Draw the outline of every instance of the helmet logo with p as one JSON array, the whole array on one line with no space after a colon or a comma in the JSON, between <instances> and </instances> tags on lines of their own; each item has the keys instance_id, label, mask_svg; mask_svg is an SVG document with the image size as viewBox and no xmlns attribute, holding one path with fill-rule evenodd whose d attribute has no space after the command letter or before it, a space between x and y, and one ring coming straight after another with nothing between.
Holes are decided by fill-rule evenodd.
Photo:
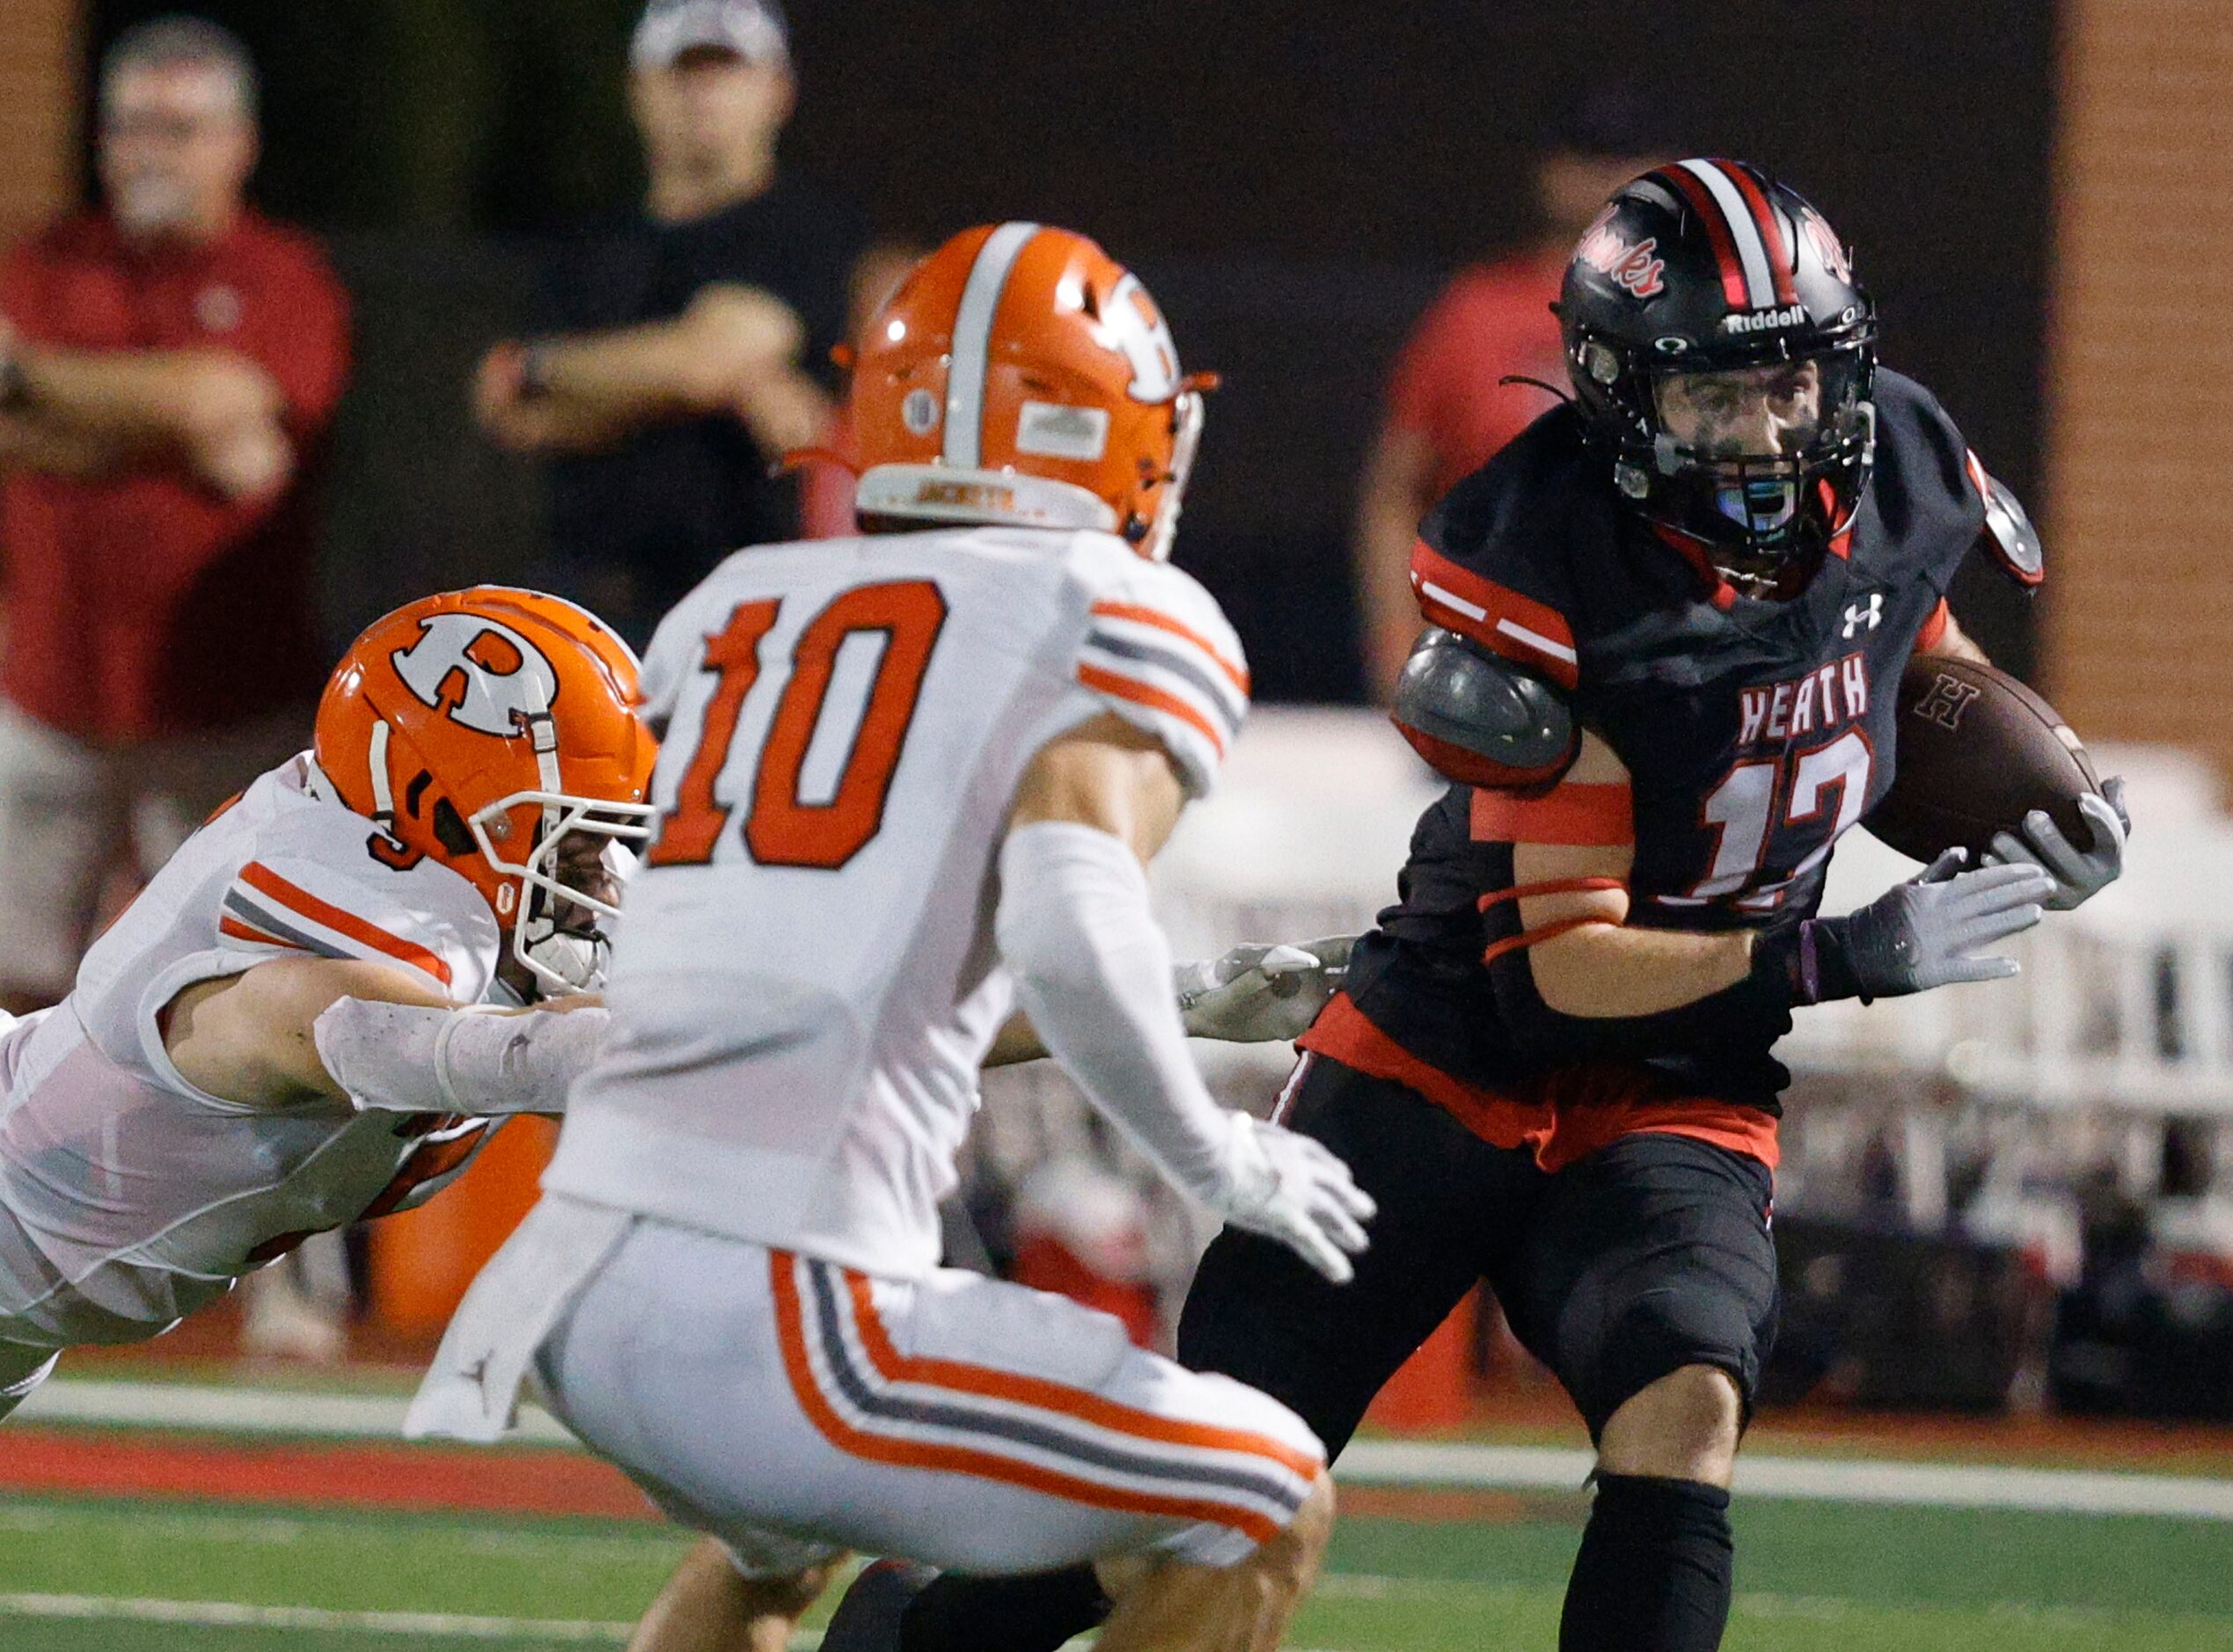
<instances>
[{"instance_id":1,"label":"helmet logo with p","mask_svg":"<svg viewBox=\"0 0 2233 1652\"><path fill-rule=\"evenodd\" d=\"M558 688L558 672L538 647L516 631L476 614L447 611L421 619L421 634L410 648L392 654L392 662L400 680L421 701L468 728L500 738L516 735L527 718L548 711Z\"/></svg>"}]
</instances>

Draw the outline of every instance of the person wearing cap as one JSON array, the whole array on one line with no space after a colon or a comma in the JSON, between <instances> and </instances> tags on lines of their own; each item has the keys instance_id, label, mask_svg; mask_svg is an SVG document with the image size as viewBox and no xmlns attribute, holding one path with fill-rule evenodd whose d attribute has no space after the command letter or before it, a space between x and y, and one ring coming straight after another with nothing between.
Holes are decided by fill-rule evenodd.
<instances>
[{"instance_id":1,"label":"person wearing cap","mask_svg":"<svg viewBox=\"0 0 2233 1652\"><path fill-rule=\"evenodd\" d=\"M737 545L790 539L799 532L797 485L769 471L786 450L818 442L829 428L831 348L845 338L853 281L868 241L864 223L849 208L780 170L776 144L796 95L786 25L772 0L651 0L633 38L628 91L649 175L641 209L622 223L565 238L545 274L538 334L495 345L482 361L472 393L480 426L502 447L548 457L551 585L603 615L639 647L668 607Z\"/></svg>"},{"instance_id":2,"label":"person wearing cap","mask_svg":"<svg viewBox=\"0 0 2233 1652\"><path fill-rule=\"evenodd\" d=\"M1533 171L1536 232L1525 245L1500 259L1470 265L1454 277L1414 326L1399 355L1387 387L1384 419L1364 466L1359 486L1354 552L1368 688L1380 702L1387 701L1420 627L1408 571L1419 523L1434 502L1528 425L1548 406L1543 390L1505 381L1517 377L1559 384L1565 377L1558 324L1550 311L1573 245L1614 189L1660 158L1635 104L1619 91L1600 88L1576 101L1546 133Z\"/></svg>"},{"instance_id":3,"label":"person wearing cap","mask_svg":"<svg viewBox=\"0 0 2233 1652\"><path fill-rule=\"evenodd\" d=\"M0 692L0 1009L24 1014L68 992L110 874L122 859L148 874L228 795L302 745L326 664L315 603L316 477L348 363L348 296L310 239L261 216L244 199L258 154L256 69L237 38L201 18L172 17L138 26L118 38L101 66L96 149L104 205L59 221L17 248L0 272L0 528L7 625Z\"/></svg>"}]
</instances>

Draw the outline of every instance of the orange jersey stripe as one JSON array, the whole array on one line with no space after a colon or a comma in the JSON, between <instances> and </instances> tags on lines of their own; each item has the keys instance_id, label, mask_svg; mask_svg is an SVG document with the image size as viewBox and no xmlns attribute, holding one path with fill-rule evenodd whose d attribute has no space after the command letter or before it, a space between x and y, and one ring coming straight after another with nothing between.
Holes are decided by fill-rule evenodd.
<instances>
[{"instance_id":1,"label":"orange jersey stripe","mask_svg":"<svg viewBox=\"0 0 2233 1652\"><path fill-rule=\"evenodd\" d=\"M1539 797L1525 798L1481 788L1475 792L1469 813L1473 840L1568 846L1622 846L1635 842L1630 786L1624 782L1598 784L1568 782Z\"/></svg>"},{"instance_id":2,"label":"orange jersey stripe","mask_svg":"<svg viewBox=\"0 0 2233 1652\"><path fill-rule=\"evenodd\" d=\"M1086 663L1080 663L1077 678L1087 687L1166 713L1197 728L1210 742L1221 760L1225 753L1225 741L1218 730L1197 709L1182 698L1161 689Z\"/></svg>"},{"instance_id":3,"label":"orange jersey stripe","mask_svg":"<svg viewBox=\"0 0 2233 1652\"><path fill-rule=\"evenodd\" d=\"M1251 679L1246 669L1224 657L1209 640L1162 610L1145 606L1103 601L1092 605L1091 613L1153 626L1185 640L1206 654L1234 687L1245 696L1250 692Z\"/></svg>"},{"instance_id":4,"label":"orange jersey stripe","mask_svg":"<svg viewBox=\"0 0 2233 1652\"><path fill-rule=\"evenodd\" d=\"M1278 1524L1257 1511L1197 1499L1161 1496L1116 1489L1029 1464L963 1447L899 1440L857 1430L838 1415L818 1388L806 1349L802 1311L790 1254L771 1251L771 1282L775 1300L779 1345L794 1394L814 1427L838 1450L866 1460L929 1471L957 1473L1013 1485L1074 1502L1124 1512L1199 1521L1239 1530L1263 1544L1279 1534Z\"/></svg>"},{"instance_id":5,"label":"orange jersey stripe","mask_svg":"<svg viewBox=\"0 0 2233 1652\"><path fill-rule=\"evenodd\" d=\"M1094 1393L992 1368L933 1357L903 1356L891 1341L875 1307L868 1277L845 1270L861 1340L875 1368L886 1380L918 1383L1034 1407L1143 1440L1261 1456L1307 1480L1320 1472L1318 1460L1269 1436L1163 1417L1111 1401Z\"/></svg>"},{"instance_id":6,"label":"orange jersey stripe","mask_svg":"<svg viewBox=\"0 0 2233 1652\"><path fill-rule=\"evenodd\" d=\"M265 933L226 914L220 917L218 927L220 934L253 943L295 950L304 950L293 942Z\"/></svg>"},{"instance_id":7,"label":"orange jersey stripe","mask_svg":"<svg viewBox=\"0 0 2233 1652\"><path fill-rule=\"evenodd\" d=\"M435 952L382 931L361 918L305 891L258 863L251 862L243 867L239 878L250 887L303 917L407 965L428 973L446 986L451 983L452 973L447 962Z\"/></svg>"}]
</instances>

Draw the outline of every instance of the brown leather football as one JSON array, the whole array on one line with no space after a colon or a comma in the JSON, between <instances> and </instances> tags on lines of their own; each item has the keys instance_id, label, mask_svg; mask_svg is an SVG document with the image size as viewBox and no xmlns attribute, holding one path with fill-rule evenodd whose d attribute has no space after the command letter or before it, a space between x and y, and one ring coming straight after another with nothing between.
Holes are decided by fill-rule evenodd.
<instances>
[{"instance_id":1,"label":"brown leather football","mask_svg":"<svg viewBox=\"0 0 2233 1652\"><path fill-rule=\"evenodd\" d=\"M2101 788L2098 775L2081 743L2054 707L2024 684L1995 668L1957 659L1919 655L1910 662L1900 683L1894 784L1863 823L1881 840L1903 853L1927 863L1950 846L1966 847L1974 865L2000 830L2018 830L2030 810L2045 808L2081 851L2092 844L2091 827L2076 808L2076 799Z\"/></svg>"}]
</instances>

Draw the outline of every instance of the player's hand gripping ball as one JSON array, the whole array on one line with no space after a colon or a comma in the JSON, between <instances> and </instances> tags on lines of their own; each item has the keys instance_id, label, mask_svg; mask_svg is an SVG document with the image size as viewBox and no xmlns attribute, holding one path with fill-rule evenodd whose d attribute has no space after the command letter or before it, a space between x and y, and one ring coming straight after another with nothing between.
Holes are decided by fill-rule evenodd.
<instances>
[{"instance_id":1,"label":"player's hand gripping ball","mask_svg":"<svg viewBox=\"0 0 2233 1652\"><path fill-rule=\"evenodd\" d=\"M1985 865L2030 864L2045 870L2055 881L2056 890L2046 903L2050 910L2071 910L2120 876L2131 824L2122 778L2112 777L2098 793L2081 797L2076 802L2090 830L2090 846L2082 851L2075 846L2046 810L2036 809L2026 814L2021 834L2006 830L1995 835Z\"/></svg>"}]
</instances>

